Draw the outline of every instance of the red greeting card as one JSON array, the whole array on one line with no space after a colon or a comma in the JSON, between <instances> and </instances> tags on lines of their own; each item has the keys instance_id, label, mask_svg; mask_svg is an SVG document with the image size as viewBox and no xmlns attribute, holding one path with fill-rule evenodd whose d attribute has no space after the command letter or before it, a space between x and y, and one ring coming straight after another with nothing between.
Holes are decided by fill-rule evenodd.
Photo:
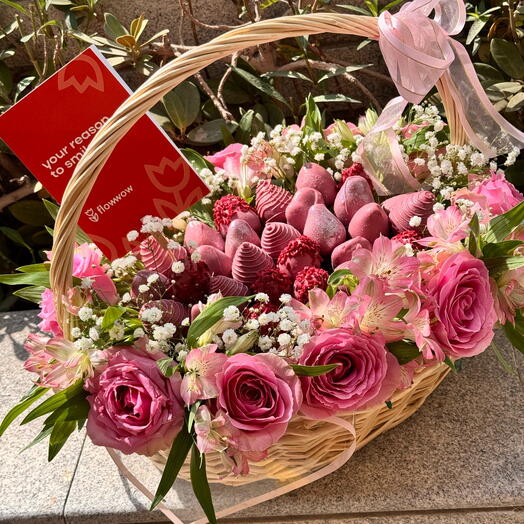
<instances>
[{"instance_id":1,"label":"red greeting card","mask_svg":"<svg viewBox=\"0 0 524 524\"><path fill-rule=\"evenodd\" d=\"M16 104L0 117L0 136L56 200L60 202L67 184L76 166L96 132L129 95L129 89L95 47L91 47L74 59ZM139 229L141 218L147 215L173 217L197 202L208 193L208 189L166 134L149 115L144 115L117 145L99 176L83 209L79 225L110 259L126 254L130 247L125 236L129 230Z\"/></svg>"}]
</instances>

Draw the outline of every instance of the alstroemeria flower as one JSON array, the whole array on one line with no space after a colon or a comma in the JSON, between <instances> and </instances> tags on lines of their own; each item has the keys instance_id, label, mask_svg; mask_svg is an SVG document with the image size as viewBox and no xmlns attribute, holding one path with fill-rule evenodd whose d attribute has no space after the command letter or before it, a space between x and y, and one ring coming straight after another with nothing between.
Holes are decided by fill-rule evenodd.
<instances>
[{"instance_id":1,"label":"alstroemeria flower","mask_svg":"<svg viewBox=\"0 0 524 524\"><path fill-rule=\"evenodd\" d=\"M195 348L190 351L185 360L185 364L186 372L183 378L181 386L181 395L186 405L189 406L198 400L208 399L216 397L218 392L215 375L221 370L224 363L227 359L227 355L220 353L216 353L217 347L214 343L207 346L199 348Z\"/></svg>"},{"instance_id":2,"label":"alstroemeria flower","mask_svg":"<svg viewBox=\"0 0 524 524\"><path fill-rule=\"evenodd\" d=\"M331 299L325 291L319 288L315 288L308 293L309 301L310 319L313 327L317 330L322 330L339 327L348 327L352 325L352 319L359 305L354 302L348 294L342 291L338 291Z\"/></svg>"},{"instance_id":3,"label":"alstroemeria flower","mask_svg":"<svg viewBox=\"0 0 524 524\"><path fill-rule=\"evenodd\" d=\"M199 407L196 413L194 425L195 431L197 438L196 445L201 453L206 453L211 451L222 452L226 450L230 444L231 432L228 427L229 425L227 420L223 413L219 412L213 417L207 406L204 405Z\"/></svg>"},{"instance_id":4,"label":"alstroemeria flower","mask_svg":"<svg viewBox=\"0 0 524 524\"><path fill-rule=\"evenodd\" d=\"M65 389L80 379L92 376L93 372L93 365L90 358L93 351L76 347L72 342L60 337L50 338L40 334L30 334L27 339L24 346L30 355L23 365L26 370L40 375L36 383L40 386L60 390Z\"/></svg>"},{"instance_id":5,"label":"alstroemeria flower","mask_svg":"<svg viewBox=\"0 0 524 524\"><path fill-rule=\"evenodd\" d=\"M468 236L469 232L468 225L471 219L466 217L457 206L449 206L448 208L438 211L429 217L427 222L427 226L430 236L417 240L418 243L429 247L439 247L449 249L454 247L453 245L459 243Z\"/></svg>"},{"instance_id":6,"label":"alstroemeria flower","mask_svg":"<svg viewBox=\"0 0 524 524\"><path fill-rule=\"evenodd\" d=\"M405 323L397 318L400 312L403 308L403 300L401 296L387 291L385 282L375 277L371 277L362 280L353 293L351 297L355 303L366 305L363 307L359 308L360 314L355 316L355 327L359 327L362 332L369 334L381 334L387 342L399 340L403 338L405 330Z\"/></svg>"},{"instance_id":7,"label":"alstroemeria flower","mask_svg":"<svg viewBox=\"0 0 524 524\"><path fill-rule=\"evenodd\" d=\"M360 279L373 275L386 282L388 289L405 289L418 284L418 271L419 263L416 257L406 256L406 247L402 244L381 235L374 243L371 251L363 248L357 250L353 253L352 260L347 264L354 275Z\"/></svg>"}]
</instances>

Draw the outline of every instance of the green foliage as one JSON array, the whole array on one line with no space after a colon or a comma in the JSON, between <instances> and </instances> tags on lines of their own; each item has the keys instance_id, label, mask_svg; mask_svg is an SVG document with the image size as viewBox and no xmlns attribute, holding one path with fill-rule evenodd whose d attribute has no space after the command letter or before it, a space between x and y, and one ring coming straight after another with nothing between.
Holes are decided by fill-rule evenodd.
<instances>
[{"instance_id":1,"label":"green foliage","mask_svg":"<svg viewBox=\"0 0 524 524\"><path fill-rule=\"evenodd\" d=\"M196 497L200 504L210 524L216 524L217 522L215 512L212 501L211 493L207 478L205 456L200 453L196 445L193 445L191 454L190 471L191 484Z\"/></svg>"},{"instance_id":2,"label":"green foliage","mask_svg":"<svg viewBox=\"0 0 524 524\"><path fill-rule=\"evenodd\" d=\"M420 351L418 347L412 342L401 340L403 341L392 342L387 344L387 348L397 359L400 365L406 364L420 356Z\"/></svg>"},{"instance_id":3,"label":"green foliage","mask_svg":"<svg viewBox=\"0 0 524 524\"><path fill-rule=\"evenodd\" d=\"M297 376L301 376L314 377L323 375L337 368L340 364L336 363L336 364L321 365L315 366L298 365L292 364L291 366L293 370Z\"/></svg>"}]
</instances>

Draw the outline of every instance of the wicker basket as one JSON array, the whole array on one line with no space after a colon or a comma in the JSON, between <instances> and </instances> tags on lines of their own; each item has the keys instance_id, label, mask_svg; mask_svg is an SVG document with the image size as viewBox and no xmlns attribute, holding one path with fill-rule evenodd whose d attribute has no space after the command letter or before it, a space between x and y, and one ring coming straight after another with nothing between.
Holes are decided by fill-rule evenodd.
<instances>
[{"instance_id":1,"label":"wicker basket","mask_svg":"<svg viewBox=\"0 0 524 524\"><path fill-rule=\"evenodd\" d=\"M114 148L134 123L167 93L181 82L215 61L248 47L284 38L323 33L350 34L378 40L377 18L365 16L321 13L267 20L235 29L189 51L164 66L127 99L92 140L67 186L56 222L53 250L54 254L50 273L51 285L56 297L63 297L71 285L72 263L76 227L83 207L101 169ZM298 415L290 424L287 434L271 449L268 459L252 465L251 472L247 477L222 479L224 472L220 456L211 454L207 459L208 476L211 481L234 485L270 478L281 480L288 480L322 468L353 443L347 431L327 421L312 421ZM354 413L337 414L356 427L356 446L362 447L375 437L400 423L414 413L447 374L449 367L442 364L420 370L416 375L413 385L408 389L398 391L392 400L392 408L382 407ZM451 131L452 143L461 144L465 143L465 133L453 100L445 84L439 80L437 86L444 104ZM72 318L65 309L62 300L57 300L57 316L66 336L70 333ZM154 460L161 465L166 458L159 453ZM188 476L187 469L182 476Z\"/></svg>"}]
</instances>

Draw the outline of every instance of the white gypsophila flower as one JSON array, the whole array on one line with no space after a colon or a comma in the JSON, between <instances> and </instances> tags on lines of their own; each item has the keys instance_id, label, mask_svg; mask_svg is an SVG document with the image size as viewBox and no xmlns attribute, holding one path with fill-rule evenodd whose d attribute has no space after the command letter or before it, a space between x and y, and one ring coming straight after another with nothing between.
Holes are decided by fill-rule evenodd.
<instances>
[{"instance_id":1,"label":"white gypsophila flower","mask_svg":"<svg viewBox=\"0 0 524 524\"><path fill-rule=\"evenodd\" d=\"M99 316L101 317L96 317L95 322L96 326L101 326L103 322L104 318L103 316Z\"/></svg>"},{"instance_id":2,"label":"white gypsophila flower","mask_svg":"<svg viewBox=\"0 0 524 524\"><path fill-rule=\"evenodd\" d=\"M466 165L462 162L458 162L457 165L457 170L458 174L462 175L466 175L468 172L469 171Z\"/></svg>"},{"instance_id":3,"label":"white gypsophila flower","mask_svg":"<svg viewBox=\"0 0 524 524\"><path fill-rule=\"evenodd\" d=\"M435 177L432 181L432 187L437 190L438 189L442 186L442 181L440 177Z\"/></svg>"},{"instance_id":4,"label":"white gypsophila flower","mask_svg":"<svg viewBox=\"0 0 524 524\"><path fill-rule=\"evenodd\" d=\"M168 228L172 226L172 220L168 218L165 218L161 219L161 222L164 227Z\"/></svg>"},{"instance_id":5,"label":"white gypsophila flower","mask_svg":"<svg viewBox=\"0 0 524 524\"><path fill-rule=\"evenodd\" d=\"M297 338L297 342L296 340L298 346L301 347L308 343L309 342L311 338L309 334L305 333L301 333Z\"/></svg>"},{"instance_id":6,"label":"white gypsophila flower","mask_svg":"<svg viewBox=\"0 0 524 524\"><path fill-rule=\"evenodd\" d=\"M138 237L139 235L138 231L134 230L127 232L127 240L131 242L135 241Z\"/></svg>"},{"instance_id":7,"label":"white gypsophila flower","mask_svg":"<svg viewBox=\"0 0 524 524\"><path fill-rule=\"evenodd\" d=\"M409 225L412 227L417 227L421 225L422 219L420 216L412 216L409 221Z\"/></svg>"},{"instance_id":8,"label":"white gypsophila flower","mask_svg":"<svg viewBox=\"0 0 524 524\"><path fill-rule=\"evenodd\" d=\"M426 164L426 160L425 159L420 157L415 157L413 161L415 165L421 166Z\"/></svg>"},{"instance_id":9,"label":"white gypsophila flower","mask_svg":"<svg viewBox=\"0 0 524 524\"><path fill-rule=\"evenodd\" d=\"M97 328L93 326L89 330L89 337L94 341L100 340L99 339L100 337L99 332Z\"/></svg>"},{"instance_id":10,"label":"white gypsophila flower","mask_svg":"<svg viewBox=\"0 0 524 524\"><path fill-rule=\"evenodd\" d=\"M122 303L126 303L131 301L131 297L130 293L127 292L122 296L121 301Z\"/></svg>"},{"instance_id":11,"label":"white gypsophila flower","mask_svg":"<svg viewBox=\"0 0 524 524\"><path fill-rule=\"evenodd\" d=\"M93 311L90 307L84 306L79 309L78 313L78 317L79 317L81 321L87 321L91 319L93 315Z\"/></svg>"},{"instance_id":12,"label":"white gypsophila flower","mask_svg":"<svg viewBox=\"0 0 524 524\"><path fill-rule=\"evenodd\" d=\"M184 262L182 261L177 261L172 264L171 268L174 274L179 274L183 272L184 272L185 268Z\"/></svg>"},{"instance_id":13,"label":"white gypsophila flower","mask_svg":"<svg viewBox=\"0 0 524 524\"><path fill-rule=\"evenodd\" d=\"M410 243L406 243L404 246L404 254L407 256L411 257L415 256L415 253L411 244Z\"/></svg>"},{"instance_id":14,"label":"white gypsophila flower","mask_svg":"<svg viewBox=\"0 0 524 524\"><path fill-rule=\"evenodd\" d=\"M153 328L153 338L158 341L166 341L173 337L176 331L176 326L171 323L167 323L162 326L154 325Z\"/></svg>"},{"instance_id":15,"label":"white gypsophila flower","mask_svg":"<svg viewBox=\"0 0 524 524\"><path fill-rule=\"evenodd\" d=\"M271 317L266 313L261 313L258 318L258 321L261 326L264 326L270 323L271 321Z\"/></svg>"},{"instance_id":16,"label":"white gypsophila flower","mask_svg":"<svg viewBox=\"0 0 524 524\"><path fill-rule=\"evenodd\" d=\"M289 294L282 294L279 299L282 304L289 304L292 299L292 296Z\"/></svg>"},{"instance_id":17,"label":"white gypsophila flower","mask_svg":"<svg viewBox=\"0 0 524 524\"><path fill-rule=\"evenodd\" d=\"M342 174L339 172L335 172L333 176L333 177L335 181L340 182L342 179Z\"/></svg>"},{"instance_id":18,"label":"white gypsophila flower","mask_svg":"<svg viewBox=\"0 0 524 524\"><path fill-rule=\"evenodd\" d=\"M201 258L202 258L200 253L198 251L194 251L191 255L191 261L195 263L200 262Z\"/></svg>"},{"instance_id":19,"label":"white gypsophila flower","mask_svg":"<svg viewBox=\"0 0 524 524\"><path fill-rule=\"evenodd\" d=\"M224 320L229 321L238 321L240 318L240 313L239 309L235 306L229 306L225 308L223 312L223 316Z\"/></svg>"},{"instance_id":20,"label":"white gypsophila flower","mask_svg":"<svg viewBox=\"0 0 524 524\"><path fill-rule=\"evenodd\" d=\"M146 284L142 284L138 286L139 293L147 293L150 289L150 287Z\"/></svg>"},{"instance_id":21,"label":"white gypsophila flower","mask_svg":"<svg viewBox=\"0 0 524 524\"><path fill-rule=\"evenodd\" d=\"M325 154L323 153L318 153L314 155L314 160L318 162L323 161L325 157Z\"/></svg>"},{"instance_id":22,"label":"white gypsophila flower","mask_svg":"<svg viewBox=\"0 0 524 524\"><path fill-rule=\"evenodd\" d=\"M212 339L213 344L216 344L218 348L218 349L222 349L224 347L224 343L222 339L219 335L214 335Z\"/></svg>"},{"instance_id":23,"label":"white gypsophila flower","mask_svg":"<svg viewBox=\"0 0 524 524\"><path fill-rule=\"evenodd\" d=\"M479 167L480 167L484 166L486 162L486 158L483 154L479 152L476 152L470 155L470 162L472 166Z\"/></svg>"},{"instance_id":24,"label":"white gypsophila flower","mask_svg":"<svg viewBox=\"0 0 524 524\"><path fill-rule=\"evenodd\" d=\"M144 310L140 312L140 316L141 320L146 322L155 323L161 320L162 316L162 312L159 308L155 307L151 307L151 308L144 309Z\"/></svg>"},{"instance_id":25,"label":"white gypsophila flower","mask_svg":"<svg viewBox=\"0 0 524 524\"><path fill-rule=\"evenodd\" d=\"M279 328L283 331L291 331L295 326L293 322L290 321L292 320L286 319L282 319L279 324Z\"/></svg>"},{"instance_id":26,"label":"white gypsophila flower","mask_svg":"<svg viewBox=\"0 0 524 524\"><path fill-rule=\"evenodd\" d=\"M238 338L238 336L234 330L232 329L226 329L222 335L222 339L226 347L230 346L236 342Z\"/></svg>"},{"instance_id":27,"label":"white gypsophila flower","mask_svg":"<svg viewBox=\"0 0 524 524\"><path fill-rule=\"evenodd\" d=\"M255 296L255 300L260 302L265 303L269 302L269 296L265 293L257 293Z\"/></svg>"},{"instance_id":28,"label":"white gypsophila flower","mask_svg":"<svg viewBox=\"0 0 524 524\"><path fill-rule=\"evenodd\" d=\"M186 350L180 350L177 355L177 361L181 362L184 361L188 354L188 351Z\"/></svg>"},{"instance_id":29,"label":"white gypsophila flower","mask_svg":"<svg viewBox=\"0 0 524 524\"><path fill-rule=\"evenodd\" d=\"M91 289L94 282L94 279L90 277L85 277L81 279L81 286L79 286L83 289Z\"/></svg>"},{"instance_id":30,"label":"white gypsophila flower","mask_svg":"<svg viewBox=\"0 0 524 524\"><path fill-rule=\"evenodd\" d=\"M258 330L259 326L259 324L258 320L254 319L250 319L245 323L244 327L249 330Z\"/></svg>"},{"instance_id":31,"label":"white gypsophila flower","mask_svg":"<svg viewBox=\"0 0 524 524\"><path fill-rule=\"evenodd\" d=\"M273 340L268 336L260 336L258 342L258 346L259 346L261 350L268 350L272 347L273 343Z\"/></svg>"},{"instance_id":32,"label":"white gypsophila flower","mask_svg":"<svg viewBox=\"0 0 524 524\"><path fill-rule=\"evenodd\" d=\"M287 333L282 333L278 336L277 341L280 346L287 346L291 344L291 336Z\"/></svg>"},{"instance_id":33,"label":"white gypsophila flower","mask_svg":"<svg viewBox=\"0 0 524 524\"><path fill-rule=\"evenodd\" d=\"M309 319L305 319L301 321L300 320L299 327L303 332L308 332L311 328L311 323Z\"/></svg>"},{"instance_id":34,"label":"white gypsophila flower","mask_svg":"<svg viewBox=\"0 0 524 524\"><path fill-rule=\"evenodd\" d=\"M116 321L114 325L113 326L109 331L109 337L114 340L121 340L124 336L125 332L124 327L123 325L117 322Z\"/></svg>"},{"instance_id":35,"label":"white gypsophila flower","mask_svg":"<svg viewBox=\"0 0 524 524\"><path fill-rule=\"evenodd\" d=\"M172 250L181 247L180 243L172 239L170 239L167 243L167 249Z\"/></svg>"},{"instance_id":36,"label":"white gypsophila flower","mask_svg":"<svg viewBox=\"0 0 524 524\"><path fill-rule=\"evenodd\" d=\"M159 274L157 273L151 273L147 278L147 282L149 285L153 284L158 281L159 277Z\"/></svg>"},{"instance_id":37,"label":"white gypsophila flower","mask_svg":"<svg viewBox=\"0 0 524 524\"><path fill-rule=\"evenodd\" d=\"M142 328L138 328L134 330L133 335L134 338L140 338L144 336L145 334L144 330Z\"/></svg>"},{"instance_id":38,"label":"white gypsophila flower","mask_svg":"<svg viewBox=\"0 0 524 524\"><path fill-rule=\"evenodd\" d=\"M73 327L71 330L71 336L76 339L77 337L78 339L81 335L81 329L78 327Z\"/></svg>"},{"instance_id":39,"label":"white gypsophila flower","mask_svg":"<svg viewBox=\"0 0 524 524\"><path fill-rule=\"evenodd\" d=\"M190 319L191 318L187 317L182 320L181 325L185 327L190 325Z\"/></svg>"},{"instance_id":40,"label":"white gypsophila flower","mask_svg":"<svg viewBox=\"0 0 524 524\"><path fill-rule=\"evenodd\" d=\"M93 340L90 338L86 337L82 337L77 340L73 343L76 348L80 350L87 350L93 347Z\"/></svg>"}]
</instances>

